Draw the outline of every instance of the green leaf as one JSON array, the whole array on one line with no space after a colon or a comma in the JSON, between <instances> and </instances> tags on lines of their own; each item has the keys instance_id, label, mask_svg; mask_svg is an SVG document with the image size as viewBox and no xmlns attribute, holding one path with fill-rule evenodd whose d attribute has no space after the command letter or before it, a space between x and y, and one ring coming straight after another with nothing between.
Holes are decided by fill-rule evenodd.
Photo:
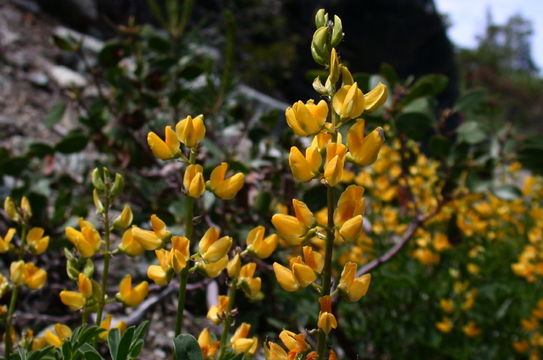
<instances>
[{"instance_id":1,"label":"green leaf","mask_svg":"<svg viewBox=\"0 0 543 360\"><path fill-rule=\"evenodd\" d=\"M83 150L86 146L88 142L88 138L86 135L79 133L72 133L63 138L60 142L56 144L55 149L60 152L66 154L79 152Z\"/></svg>"},{"instance_id":2,"label":"green leaf","mask_svg":"<svg viewBox=\"0 0 543 360\"><path fill-rule=\"evenodd\" d=\"M69 40L63 37L53 34L51 38L53 42L56 46L62 50L72 52L76 50L77 49L77 45L73 43L72 39Z\"/></svg>"},{"instance_id":3,"label":"green leaf","mask_svg":"<svg viewBox=\"0 0 543 360\"><path fill-rule=\"evenodd\" d=\"M485 131L482 126L478 123L474 121L470 121L463 124L458 127L457 132L460 141L463 141L469 144L476 144L481 142L487 139L487 135Z\"/></svg>"},{"instance_id":4,"label":"green leaf","mask_svg":"<svg viewBox=\"0 0 543 360\"><path fill-rule=\"evenodd\" d=\"M449 80L445 76L437 74L429 74L431 75L426 75L418 79L415 83L409 90L407 95L401 100L402 104L408 103L418 98L423 97L430 96L434 96L438 94L443 91L447 84Z\"/></svg>"},{"instance_id":5,"label":"green leaf","mask_svg":"<svg viewBox=\"0 0 543 360\"><path fill-rule=\"evenodd\" d=\"M399 77L394 67L387 63L383 63L380 68L380 72L384 78L385 78L389 85L393 88L396 83L398 82L399 78Z\"/></svg>"},{"instance_id":6,"label":"green leaf","mask_svg":"<svg viewBox=\"0 0 543 360\"><path fill-rule=\"evenodd\" d=\"M109 350L113 360L116 360L119 349L119 345L121 338L119 329L112 329L109 331L108 338L108 344Z\"/></svg>"},{"instance_id":7,"label":"green leaf","mask_svg":"<svg viewBox=\"0 0 543 360\"><path fill-rule=\"evenodd\" d=\"M485 99L486 95L486 91L482 89L475 89L464 94L459 98L454 107L452 111L458 112L462 112L466 111L471 110L476 107Z\"/></svg>"},{"instance_id":8,"label":"green leaf","mask_svg":"<svg viewBox=\"0 0 543 360\"><path fill-rule=\"evenodd\" d=\"M410 112L401 114L395 119L396 125L399 131L407 135L408 137L417 141L421 141L425 139L431 131L433 127L433 123L431 119L425 114L420 112Z\"/></svg>"},{"instance_id":9,"label":"green leaf","mask_svg":"<svg viewBox=\"0 0 543 360\"><path fill-rule=\"evenodd\" d=\"M518 154L518 159L522 164L526 168L534 172L539 173L543 173L543 138L536 136L524 139L519 147Z\"/></svg>"},{"instance_id":10,"label":"green leaf","mask_svg":"<svg viewBox=\"0 0 543 360\"><path fill-rule=\"evenodd\" d=\"M445 137L444 136L436 135L431 138L429 142L429 150L431 154L432 155L437 158L446 157L449 153L451 145L450 141Z\"/></svg>"},{"instance_id":11,"label":"green leaf","mask_svg":"<svg viewBox=\"0 0 543 360\"><path fill-rule=\"evenodd\" d=\"M42 158L48 155L51 155L55 153L55 149L49 145L44 143L38 143L33 143L29 145L29 151L26 156L36 156L40 158Z\"/></svg>"},{"instance_id":12,"label":"green leaf","mask_svg":"<svg viewBox=\"0 0 543 360\"><path fill-rule=\"evenodd\" d=\"M196 339L192 335L186 334L182 334L174 338L174 360L203 360L202 352L198 343Z\"/></svg>"},{"instance_id":13,"label":"green leaf","mask_svg":"<svg viewBox=\"0 0 543 360\"><path fill-rule=\"evenodd\" d=\"M87 360L104 360L104 359L93 346L88 343L84 343L80 348L80 352L85 356L83 357Z\"/></svg>"},{"instance_id":14,"label":"green leaf","mask_svg":"<svg viewBox=\"0 0 543 360\"><path fill-rule=\"evenodd\" d=\"M99 64L103 67L108 68L115 66L125 55L126 50L124 46L120 43L113 41L106 44L101 50L98 54L98 60Z\"/></svg>"},{"instance_id":15,"label":"green leaf","mask_svg":"<svg viewBox=\"0 0 543 360\"><path fill-rule=\"evenodd\" d=\"M65 112L66 108L66 104L64 103L60 103L54 105L44 119L44 125L49 128L51 128L61 120Z\"/></svg>"},{"instance_id":16,"label":"green leaf","mask_svg":"<svg viewBox=\"0 0 543 360\"><path fill-rule=\"evenodd\" d=\"M24 170L28 168L29 162L28 158L22 157L12 157L2 162L0 168L0 173L2 174L14 176L19 176Z\"/></svg>"},{"instance_id":17,"label":"green leaf","mask_svg":"<svg viewBox=\"0 0 543 360\"><path fill-rule=\"evenodd\" d=\"M139 324L135 330L134 335L134 339L136 340L141 339L143 340L148 330L150 323L149 321L145 321L140 324Z\"/></svg>"},{"instance_id":18,"label":"green leaf","mask_svg":"<svg viewBox=\"0 0 543 360\"><path fill-rule=\"evenodd\" d=\"M522 196L522 194L520 190L516 187L515 186L506 184L507 185L496 186L498 187L493 187L491 190L494 195L499 198L505 200L513 200L517 199Z\"/></svg>"}]
</instances>

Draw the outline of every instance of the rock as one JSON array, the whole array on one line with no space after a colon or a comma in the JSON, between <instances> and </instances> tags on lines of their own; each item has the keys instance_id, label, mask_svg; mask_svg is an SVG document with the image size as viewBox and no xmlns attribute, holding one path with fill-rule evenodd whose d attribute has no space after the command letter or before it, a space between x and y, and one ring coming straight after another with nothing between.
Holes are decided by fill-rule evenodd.
<instances>
[{"instance_id":1,"label":"rock","mask_svg":"<svg viewBox=\"0 0 543 360\"><path fill-rule=\"evenodd\" d=\"M49 80L49 79L45 73L38 71L31 71L33 72L29 72L26 76L29 81L34 85L38 87L47 87Z\"/></svg>"},{"instance_id":2,"label":"rock","mask_svg":"<svg viewBox=\"0 0 543 360\"><path fill-rule=\"evenodd\" d=\"M66 67L57 65L50 65L47 70L50 78L54 81L62 88L80 87L81 88L87 86L87 80L80 74Z\"/></svg>"}]
</instances>

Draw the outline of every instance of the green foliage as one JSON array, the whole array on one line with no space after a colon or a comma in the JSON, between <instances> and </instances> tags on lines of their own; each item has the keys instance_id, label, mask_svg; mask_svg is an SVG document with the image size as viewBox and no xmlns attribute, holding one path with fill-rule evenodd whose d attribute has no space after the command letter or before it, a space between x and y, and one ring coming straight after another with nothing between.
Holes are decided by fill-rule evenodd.
<instances>
[{"instance_id":1,"label":"green foliage","mask_svg":"<svg viewBox=\"0 0 543 360\"><path fill-rule=\"evenodd\" d=\"M179 334L174 340L174 360L203 360L202 352L198 343L196 339L192 335L188 334Z\"/></svg>"}]
</instances>

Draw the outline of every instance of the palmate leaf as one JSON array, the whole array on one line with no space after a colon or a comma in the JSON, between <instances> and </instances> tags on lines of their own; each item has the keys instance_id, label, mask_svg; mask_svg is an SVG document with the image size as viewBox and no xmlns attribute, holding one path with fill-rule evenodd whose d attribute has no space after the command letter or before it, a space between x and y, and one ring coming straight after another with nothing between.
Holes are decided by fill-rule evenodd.
<instances>
[{"instance_id":1,"label":"palmate leaf","mask_svg":"<svg viewBox=\"0 0 543 360\"><path fill-rule=\"evenodd\" d=\"M202 352L198 343L196 339L192 335L186 334L182 334L177 336L174 340L174 360L203 360Z\"/></svg>"}]
</instances>

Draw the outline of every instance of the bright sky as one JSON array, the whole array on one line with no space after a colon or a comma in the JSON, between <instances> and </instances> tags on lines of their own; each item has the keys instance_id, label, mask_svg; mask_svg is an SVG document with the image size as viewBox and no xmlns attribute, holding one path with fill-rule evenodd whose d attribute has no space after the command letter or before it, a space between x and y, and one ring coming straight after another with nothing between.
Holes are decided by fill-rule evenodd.
<instances>
[{"instance_id":1,"label":"bright sky","mask_svg":"<svg viewBox=\"0 0 543 360\"><path fill-rule=\"evenodd\" d=\"M439 12L448 14L453 25L449 30L449 36L454 43L462 47L473 47L476 43L476 35L483 33L486 23L486 9L490 8L493 16L494 22L498 24L503 24L511 15L519 13L524 17L532 21L534 33L532 36L532 56L536 64L541 72L543 69L543 0L434 0Z\"/></svg>"}]
</instances>

